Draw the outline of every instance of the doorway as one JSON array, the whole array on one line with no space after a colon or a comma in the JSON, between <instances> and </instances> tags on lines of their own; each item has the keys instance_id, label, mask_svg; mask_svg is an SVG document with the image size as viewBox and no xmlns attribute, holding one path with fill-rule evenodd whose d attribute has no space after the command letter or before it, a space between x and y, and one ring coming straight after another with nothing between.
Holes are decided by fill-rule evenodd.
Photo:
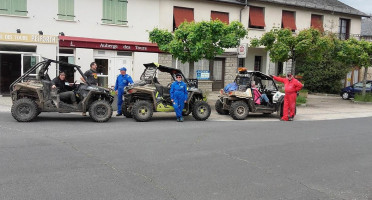
<instances>
[{"instance_id":1,"label":"doorway","mask_svg":"<svg viewBox=\"0 0 372 200\"><path fill-rule=\"evenodd\" d=\"M225 65L225 59L219 58L215 58L210 64L209 69L210 67L210 77L213 82L212 83L212 89L213 91L217 91L224 87L224 83Z\"/></svg>"},{"instance_id":2,"label":"doorway","mask_svg":"<svg viewBox=\"0 0 372 200\"><path fill-rule=\"evenodd\" d=\"M0 94L3 95L10 95L9 92L10 92L9 88L10 84L14 82L17 78L21 76L22 71L21 70L21 63L22 61L21 54L0 54Z\"/></svg>"},{"instance_id":3,"label":"doorway","mask_svg":"<svg viewBox=\"0 0 372 200\"><path fill-rule=\"evenodd\" d=\"M95 61L97 65L97 69L98 85L99 86L107 88L109 87L108 84L108 59L95 59Z\"/></svg>"}]
</instances>

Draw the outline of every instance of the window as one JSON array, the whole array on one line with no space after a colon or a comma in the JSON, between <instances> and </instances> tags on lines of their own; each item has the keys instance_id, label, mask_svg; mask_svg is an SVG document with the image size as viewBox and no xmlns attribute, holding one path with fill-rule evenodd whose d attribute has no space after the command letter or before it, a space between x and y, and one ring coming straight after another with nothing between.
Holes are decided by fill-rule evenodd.
<instances>
[{"instance_id":1,"label":"window","mask_svg":"<svg viewBox=\"0 0 372 200\"><path fill-rule=\"evenodd\" d=\"M102 23L106 24L110 24L123 25L127 24L127 7L128 1L126 0L103 0L103 14Z\"/></svg>"},{"instance_id":2,"label":"window","mask_svg":"<svg viewBox=\"0 0 372 200\"><path fill-rule=\"evenodd\" d=\"M254 69L254 71L261 71L262 56L255 56Z\"/></svg>"},{"instance_id":3,"label":"window","mask_svg":"<svg viewBox=\"0 0 372 200\"><path fill-rule=\"evenodd\" d=\"M173 30L180 26L179 25L185 21L190 22L194 21L194 14L193 9L189 8L178 7L174 7L173 24Z\"/></svg>"},{"instance_id":4,"label":"window","mask_svg":"<svg viewBox=\"0 0 372 200\"><path fill-rule=\"evenodd\" d=\"M346 40L349 39L350 33L349 31L350 27L350 19L346 19L340 18L339 23L339 32L340 36L338 37L342 40Z\"/></svg>"},{"instance_id":5,"label":"window","mask_svg":"<svg viewBox=\"0 0 372 200\"><path fill-rule=\"evenodd\" d=\"M211 12L211 18L212 20L216 20L218 19L222 22L227 23L225 24L229 24L229 13L222 12L212 11Z\"/></svg>"},{"instance_id":6,"label":"window","mask_svg":"<svg viewBox=\"0 0 372 200\"><path fill-rule=\"evenodd\" d=\"M323 27L323 16L319 15L316 15L312 14L311 17L311 27L315 29L319 29L317 30L322 31L324 30Z\"/></svg>"},{"instance_id":7,"label":"window","mask_svg":"<svg viewBox=\"0 0 372 200\"><path fill-rule=\"evenodd\" d=\"M75 62L74 49L66 49L60 48L59 51L59 61L62 61L71 64L75 64ZM74 81L74 77L75 71L73 67L67 66L63 64L58 64L59 66L59 71L61 71L65 72L66 76L66 80L71 83L75 82Z\"/></svg>"},{"instance_id":8,"label":"window","mask_svg":"<svg viewBox=\"0 0 372 200\"><path fill-rule=\"evenodd\" d=\"M238 63L238 67L244 67L244 65L245 59L243 58L239 58Z\"/></svg>"},{"instance_id":9,"label":"window","mask_svg":"<svg viewBox=\"0 0 372 200\"><path fill-rule=\"evenodd\" d=\"M278 68L276 76L277 75L282 75L283 73L283 62L278 62Z\"/></svg>"},{"instance_id":10,"label":"window","mask_svg":"<svg viewBox=\"0 0 372 200\"><path fill-rule=\"evenodd\" d=\"M295 12L289 11L284 11L283 9L282 14L282 28L287 28L293 31L293 33L296 29L295 16Z\"/></svg>"},{"instance_id":11,"label":"window","mask_svg":"<svg viewBox=\"0 0 372 200\"><path fill-rule=\"evenodd\" d=\"M258 7L256 7L250 6L249 17L249 28L253 28L264 29L265 25L264 14L264 8Z\"/></svg>"},{"instance_id":12,"label":"window","mask_svg":"<svg viewBox=\"0 0 372 200\"><path fill-rule=\"evenodd\" d=\"M10 15L27 16L28 13L27 8L27 0L0 0L0 14Z\"/></svg>"},{"instance_id":13,"label":"window","mask_svg":"<svg viewBox=\"0 0 372 200\"><path fill-rule=\"evenodd\" d=\"M61 20L74 20L74 0L58 0L58 19Z\"/></svg>"}]
</instances>

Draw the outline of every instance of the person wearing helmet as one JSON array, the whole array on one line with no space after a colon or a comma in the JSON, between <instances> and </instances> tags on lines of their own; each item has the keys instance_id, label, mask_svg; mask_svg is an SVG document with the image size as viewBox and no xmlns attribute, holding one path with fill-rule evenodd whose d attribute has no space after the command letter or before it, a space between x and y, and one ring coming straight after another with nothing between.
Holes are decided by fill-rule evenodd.
<instances>
[{"instance_id":1,"label":"person wearing helmet","mask_svg":"<svg viewBox=\"0 0 372 200\"><path fill-rule=\"evenodd\" d=\"M126 74L127 69L124 67L123 67L119 69L120 71L120 75L118 75L116 81L114 90L118 97L117 104L118 109L117 112L116 116L120 116L122 115L122 111L121 107L123 103L123 99L124 89L128 85L133 83L133 81L130 75Z\"/></svg>"},{"instance_id":2,"label":"person wearing helmet","mask_svg":"<svg viewBox=\"0 0 372 200\"><path fill-rule=\"evenodd\" d=\"M276 77L278 76L272 76L274 80L284 83L285 90L284 103L283 112L283 116L280 120L287 121L292 121L295 115L296 104L297 92L302 89L303 85L296 79L293 76L291 72L288 72L286 78ZM289 112L289 117L288 115Z\"/></svg>"},{"instance_id":3,"label":"person wearing helmet","mask_svg":"<svg viewBox=\"0 0 372 200\"><path fill-rule=\"evenodd\" d=\"M171 100L173 104L174 109L176 113L177 118L177 122L183 122L183 120L182 111L187 100L188 96L186 83L182 81L182 75L180 74L176 74L176 81L174 81L171 85L170 92Z\"/></svg>"}]
</instances>

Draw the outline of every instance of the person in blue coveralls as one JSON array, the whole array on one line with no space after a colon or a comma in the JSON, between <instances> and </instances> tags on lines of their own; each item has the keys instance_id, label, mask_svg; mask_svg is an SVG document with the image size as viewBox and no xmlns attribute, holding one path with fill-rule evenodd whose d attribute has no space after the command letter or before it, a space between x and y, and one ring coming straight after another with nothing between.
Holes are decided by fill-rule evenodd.
<instances>
[{"instance_id":1,"label":"person in blue coveralls","mask_svg":"<svg viewBox=\"0 0 372 200\"><path fill-rule=\"evenodd\" d=\"M182 75L180 74L176 74L176 81L171 84L170 92L171 100L173 104L174 109L176 113L177 118L177 122L183 122L183 120L182 111L187 100L188 96L186 83L182 81Z\"/></svg>"},{"instance_id":2,"label":"person in blue coveralls","mask_svg":"<svg viewBox=\"0 0 372 200\"><path fill-rule=\"evenodd\" d=\"M119 69L120 71L120 75L117 77L114 90L118 96L117 105L118 108L116 116L120 116L122 115L122 111L121 107L123 103L123 99L124 89L128 85L133 83L133 81L130 75L126 74L127 69L124 67L123 67Z\"/></svg>"}]
</instances>

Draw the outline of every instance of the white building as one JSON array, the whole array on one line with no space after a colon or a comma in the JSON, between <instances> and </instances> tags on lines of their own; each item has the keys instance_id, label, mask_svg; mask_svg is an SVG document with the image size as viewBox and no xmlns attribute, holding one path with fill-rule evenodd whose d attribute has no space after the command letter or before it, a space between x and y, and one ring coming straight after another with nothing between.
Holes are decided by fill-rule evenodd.
<instances>
[{"instance_id":1,"label":"white building","mask_svg":"<svg viewBox=\"0 0 372 200\"><path fill-rule=\"evenodd\" d=\"M99 84L108 87L114 85L116 76L119 72L118 69L125 66L134 79L138 79L144 69L142 64L148 62L156 62L158 58L157 52L159 52L157 46L148 42L148 30L152 29L159 24L159 0L153 0L40 0L0 0L0 89L0 94L8 94L10 83L26 71L33 64L41 60L40 56L52 59L57 59L82 66L83 71L88 70L91 62L95 61L99 67ZM58 70L66 71L69 81L80 80L80 75L62 67L58 69L54 67L48 71L51 78L55 77Z\"/></svg>"},{"instance_id":2,"label":"white building","mask_svg":"<svg viewBox=\"0 0 372 200\"><path fill-rule=\"evenodd\" d=\"M311 26L341 34L341 38L345 39L355 34L360 35L361 19L365 14L335 0L222 0L0 0L0 77L0 94L8 94L10 83L22 74L33 64L41 60L40 56L76 64L82 66L83 71L88 70L91 62L96 61L99 67L99 84L108 87L113 86L119 68L125 66L134 79L139 79L143 69L142 63L155 62L179 68L188 76L189 72L188 64L183 64L166 54L158 54L159 50L156 45L149 43L148 36L148 31L156 27L172 31L185 20L198 22L203 20L218 19L227 23L234 21L240 21L249 30L248 39L241 40L241 44L249 44L251 38L260 37L274 27L282 27L291 28L296 33ZM219 56L212 62L202 60L195 64L194 76L189 78L196 78L196 70L206 70L210 72L210 80L200 81L208 91L212 89L218 90L234 79L238 67L244 66L251 70L257 70L270 74L280 74L291 69L286 67L286 63L271 63L267 52L262 48L247 48L246 52L238 59L237 49L228 49L223 55ZM51 79L57 75L58 70L66 71L69 81L80 80L80 75L62 66L54 66L49 71Z\"/></svg>"}]
</instances>

